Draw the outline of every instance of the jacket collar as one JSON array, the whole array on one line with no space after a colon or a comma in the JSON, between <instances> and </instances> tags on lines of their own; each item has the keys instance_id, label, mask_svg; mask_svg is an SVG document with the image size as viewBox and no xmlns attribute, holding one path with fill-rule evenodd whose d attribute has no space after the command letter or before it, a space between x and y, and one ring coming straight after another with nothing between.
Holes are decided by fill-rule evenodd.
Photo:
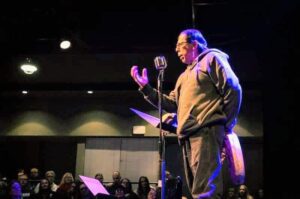
<instances>
[{"instance_id":1,"label":"jacket collar","mask_svg":"<svg viewBox=\"0 0 300 199\"><path fill-rule=\"evenodd\" d=\"M190 65L189 65L186 67L190 70L192 70L195 66L205 55L211 51L211 49L207 49L209 48L206 49L199 54Z\"/></svg>"}]
</instances>

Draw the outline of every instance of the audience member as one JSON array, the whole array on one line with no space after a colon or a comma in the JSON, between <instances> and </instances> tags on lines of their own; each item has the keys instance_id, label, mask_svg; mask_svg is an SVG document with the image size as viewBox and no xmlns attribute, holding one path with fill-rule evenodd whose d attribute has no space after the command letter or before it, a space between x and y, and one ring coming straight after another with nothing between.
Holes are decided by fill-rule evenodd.
<instances>
[{"instance_id":1,"label":"audience member","mask_svg":"<svg viewBox=\"0 0 300 199\"><path fill-rule=\"evenodd\" d=\"M40 185L38 193L37 193L33 195L33 199L50 199L54 197L54 193L56 193L52 191L50 186L50 182L46 179L41 179L39 185L40 183Z\"/></svg>"},{"instance_id":2,"label":"audience member","mask_svg":"<svg viewBox=\"0 0 300 199\"><path fill-rule=\"evenodd\" d=\"M81 183L79 186L79 194L78 199L93 199L95 198L88 188L86 186L84 183Z\"/></svg>"},{"instance_id":3,"label":"audience member","mask_svg":"<svg viewBox=\"0 0 300 199\"><path fill-rule=\"evenodd\" d=\"M68 172L66 172L63 176L59 185L59 186L56 191L55 198L60 199L74 199L76 191L75 193L76 184L74 183L74 179L72 174Z\"/></svg>"},{"instance_id":4,"label":"audience member","mask_svg":"<svg viewBox=\"0 0 300 199\"><path fill-rule=\"evenodd\" d=\"M255 199L264 199L264 192L263 188L259 188L256 193Z\"/></svg>"},{"instance_id":5,"label":"audience member","mask_svg":"<svg viewBox=\"0 0 300 199\"><path fill-rule=\"evenodd\" d=\"M252 194L251 196L246 185L241 185L239 186L238 195L237 199L253 199Z\"/></svg>"},{"instance_id":6,"label":"audience member","mask_svg":"<svg viewBox=\"0 0 300 199\"><path fill-rule=\"evenodd\" d=\"M30 198L33 193L33 189L32 191L31 188L28 182L28 176L25 174L23 174L19 173L18 178L18 182L19 182L21 186L22 196L23 199Z\"/></svg>"},{"instance_id":7,"label":"audience member","mask_svg":"<svg viewBox=\"0 0 300 199\"><path fill-rule=\"evenodd\" d=\"M132 188L132 184L131 182L128 178L124 178L121 181L121 185L124 187L125 191L125 198L128 199L139 199L136 193L134 192Z\"/></svg>"},{"instance_id":8,"label":"audience member","mask_svg":"<svg viewBox=\"0 0 300 199\"><path fill-rule=\"evenodd\" d=\"M9 198L12 199L22 199L22 192L20 183L17 181L12 181L9 190L10 188L9 193Z\"/></svg>"},{"instance_id":9,"label":"audience member","mask_svg":"<svg viewBox=\"0 0 300 199\"><path fill-rule=\"evenodd\" d=\"M40 181L41 180L39 174L39 170L36 168L31 168L29 178L29 184L31 188L31 190L35 190L34 189L36 186Z\"/></svg>"},{"instance_id":10,"label":"audience member","mask_svg":"<svg viewBox=\"0 0 300 199\"><path fill-rule=\"evenodd\" d=\"M121 175L119 171L114 171L112 176L113 182L107 185L107 189L110 194L115 195L116 190L120 185L121 187L121 182L120 184L121 179Z\"/></svg>"},{"instance_id":11,"label":"audience member","mask_svg":"<svg viewBox=\"0 0 300 199\"><path fill-rule=\"evenodd\" d=\"M8 185L6 177L3 177L0 173L0 198L7 198L8 194Z\"/></svg>"},{"instance_id":12,"label":"audience member","mask_svg":"<svg viewBox=\"0 0 300 199\"><path fill-rule=\"evenodd\" d=\"M125 199L125 188L121 185L117 185L119 186L116 186L114 197L118 199Z\"/></svg>"},{"instance_id":13,"label":"audience member","mask_svg":"<svg viewBox=\"0 0 300 199\"><path fill-rule=\"evenodd\" d=\"M45 178L49 181L51 189L53 192L57 192L56 191L58 187L57 183L56 185L55 182L55 178L56 176L54 171L52 170L50 170L45 173ZM34 190L35 193L38 193L39 191L39 189L40 183L38 183Z\"/></svg>"},{"instance_id":14,"label":"audience member","mask_svg":"<svg viewBox=\"0 0 300 199\"><path fill-rule=\"evenodd\" d=\"M154 189L150 187L150 184L148 178L146 176L142 176L139 178L138 185L136 193L140 199L146 199L148 198L148 194L151 189Z\"/></svg>"},{"instance_id":15,"label":"audience member","mask_svg":"<svg viewBox=\"0 0 300 199\"><path fill-rule=\"evenodd\" d=\"M98 173L95 175L95 179L98 179L101 183L102 185L104 181L103 173L102 175L102 173Z\"/></svg>"},{"instance_id":16,"label":"audience member","mask_svg":"<svg viewBox=\"0 0 300 199\"><path fill-rule=\"evenodd\" d=\"M236 199L235 187L234 189L234 187L229 187L227 190L225 197L225 199Z\"/></svg>"}]
</instances>

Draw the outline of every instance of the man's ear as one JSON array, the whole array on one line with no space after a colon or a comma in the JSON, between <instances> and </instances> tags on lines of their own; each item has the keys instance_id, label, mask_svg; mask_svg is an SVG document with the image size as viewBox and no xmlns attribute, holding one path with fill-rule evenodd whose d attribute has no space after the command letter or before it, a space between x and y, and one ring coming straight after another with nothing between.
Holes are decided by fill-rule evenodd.
<instances>
[{"instance_id":1,"label":"man's ear","mask_svg":"<svg viewBox=\"0 0 300 199\"><path fill-rule=\"evenodd\" d=\"M203 43L202 45L199 41L194 40L192 44L193 44L193 48L199 49L198 50L198 52L202 52L206 47Z\"/></svg>"},{"instance_id":2,"label":"man's ear","mask_svg":"<svg viewBox=\"0 0 300 199\"><path fill-rule=\"evenodd\" d=\"M197 49L199 45L199 43L195 40L191 43L193 48L193 49Z\"/></svg>"}]
</instances>

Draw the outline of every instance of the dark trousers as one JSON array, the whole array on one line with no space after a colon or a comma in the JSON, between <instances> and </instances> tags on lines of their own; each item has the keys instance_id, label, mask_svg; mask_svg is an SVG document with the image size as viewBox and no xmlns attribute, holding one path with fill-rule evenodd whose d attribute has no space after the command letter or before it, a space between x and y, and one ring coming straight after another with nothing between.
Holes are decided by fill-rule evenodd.
<instances>
[{"instance_id":1,"label":"dark trousers","mask_svg":"<svg viewBox=\"0 0 300 199\"><path fill-rule=\"evenodd\" d=\"M183 152L184 166L186 179L188 187L194 199L211 198L221 198L223 192L222 171L222 167L220 158L220 154L225 133L224 132L224 125L216 125L214 126L206 127L199 129L196 133L182 141L181 145Z\"/></svg>"}]
</instances>

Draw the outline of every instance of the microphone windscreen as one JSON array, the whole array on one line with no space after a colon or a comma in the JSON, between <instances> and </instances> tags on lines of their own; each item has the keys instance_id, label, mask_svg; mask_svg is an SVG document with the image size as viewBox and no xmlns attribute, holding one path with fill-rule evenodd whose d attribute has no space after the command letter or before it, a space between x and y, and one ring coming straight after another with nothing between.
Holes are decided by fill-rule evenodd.
<instances>
[{"instance_id":1,"label":"microphone windscreen","mask_svg":"<svg viewBox=\"0 0 300 199\"><path fill-rule=\"evenodd\" d=\"M165 57L163 56L157 56L157 58L156 56L154 60L155 68L158 70L162 70L166 68L167 67L167 63Z\"/></svg>"}]
</instances>

